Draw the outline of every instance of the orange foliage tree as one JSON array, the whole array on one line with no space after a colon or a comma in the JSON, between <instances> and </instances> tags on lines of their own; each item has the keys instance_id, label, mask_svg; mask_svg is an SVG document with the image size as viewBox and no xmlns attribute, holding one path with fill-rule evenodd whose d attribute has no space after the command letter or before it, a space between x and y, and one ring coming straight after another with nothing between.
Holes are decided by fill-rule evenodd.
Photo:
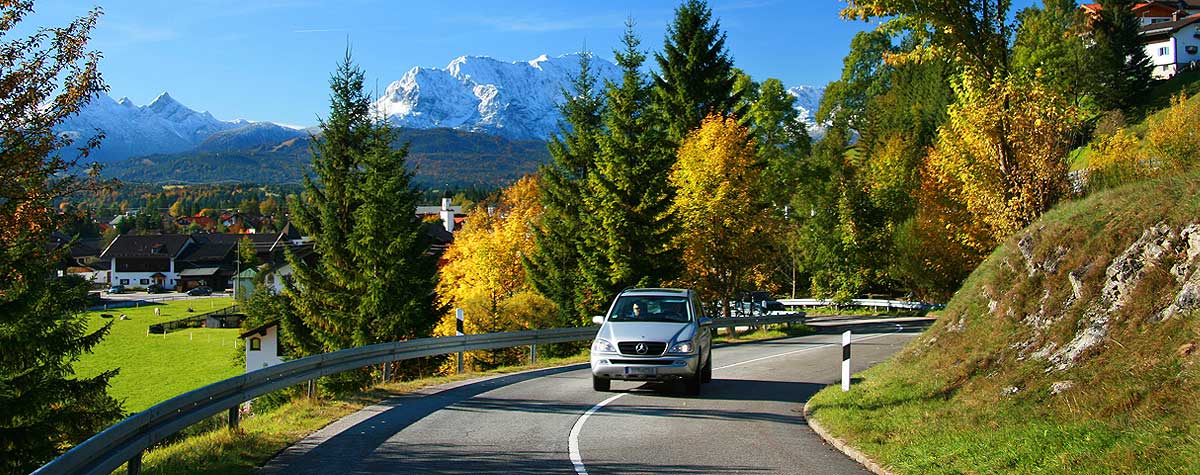
<instances>
[{"instance_id":1,"label":"orange foliage tree","mask_svg":"<svg viewBox=\"0 0 1200 475\"><path fill-rule=\"evenodd\" d=\"M927 184L941 190L965 209L969 216L966 222L946 223L952 239L978 251L981 256L991 251L998 241L1027 225L1070 192L1067 171L1066 157L1078 123L1076 111L1061 97L1039 82L1009 78L992 82L988 88L970 84L972 77L966 76L957 88L958 101L950 107L948 120L940 130L937 143L927 159L927 178L936 182Z\"/></svg>"},{"instance_id":2,"label":"orange foliage tree","mask_svg":"<svg viewBox=\"0 0 1200 475\"><path fill-rule=\"evenodd\" d=\"M728 302L737 291L762 284L767 278L767 237L777 226L774 216L762 202L762 166L757 159L755 143L748 130L731 117L710 115L683 140L678 151L678 160L671 173L670 180L678 190L674 205L675 214L682 222L683 229L679 238L685 269L682 283L694 287L705 300L721 300L727 316L729 311Z\"/></svg>"},{"instance_id":3,"label":"orange foliage tree","mask_svg":"<svg viewBox=\"0 0 1200 475\"><path fill-rule=\"evenodd\" d=\"M543 209L539 199L539 180L535 177L525 177L503 191L495 207L489 213L488 206L476 206L445 255L446 265L441 269L438 290L442 306L451 309L440 321L434 331L434 336L447 336L456 334L456 318L453 308L464 309L464 332L470 334L537 329L551 325L556 311L553 303L535 291L527 282L522 257L532 252L534 248L532 229L540 223ZM468 353L466 361L476 367L486 368L519 363L525 352L519 349L502 349Z\"/></svg>"}]
</instances>

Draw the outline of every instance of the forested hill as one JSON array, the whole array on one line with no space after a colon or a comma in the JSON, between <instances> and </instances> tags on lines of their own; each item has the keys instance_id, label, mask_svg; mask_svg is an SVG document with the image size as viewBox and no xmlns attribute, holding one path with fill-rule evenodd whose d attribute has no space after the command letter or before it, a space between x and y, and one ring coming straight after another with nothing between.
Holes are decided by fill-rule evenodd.
<instances>
[{"instance_id":1,"label":"forested hill","mask_svg":"<svg viewBox=\"0 0 1200 475\"><path fill-rule=\"evenodd\" d=\"M409 143L409 162L416 170L415 181L420 185L461 187L470 186L496 187L509 184L524 175L536 171L539 165L549 159L545 142L538 140L514 140L496 136L449 129L400 129L398 144ZM268 184L298 183L309 169L310 161L309 139L305 137L247 148L221 151L198 151L131 158L106 165L102 174L128 182L179 183L254 182Z\"/></svg>"}]
</instances>

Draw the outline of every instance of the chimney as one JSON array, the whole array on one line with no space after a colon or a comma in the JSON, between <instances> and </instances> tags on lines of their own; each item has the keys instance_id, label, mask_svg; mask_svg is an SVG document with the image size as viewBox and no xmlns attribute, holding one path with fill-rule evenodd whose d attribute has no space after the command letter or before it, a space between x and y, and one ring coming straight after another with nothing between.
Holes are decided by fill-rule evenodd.
<instances>
[{"instance_id":1,"label":"chimney","mask_svg":"<svg viewBox=\"0 0 1200 475\"><path fill-rule=\"evenodd\" d=\"M454 218L455 213L451 205L452 196L448 189L443 193L442 200L442 204L440 214L442 221L447 232L453 232L455 227Z\"/></svg>"}]
</instances>

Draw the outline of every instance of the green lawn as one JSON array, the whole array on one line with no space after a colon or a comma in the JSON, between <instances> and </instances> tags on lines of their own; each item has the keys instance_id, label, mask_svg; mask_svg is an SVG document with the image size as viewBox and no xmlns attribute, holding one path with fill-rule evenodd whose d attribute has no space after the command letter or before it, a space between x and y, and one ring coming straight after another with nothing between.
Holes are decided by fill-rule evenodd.
<instances>
[{"instance_id":1,"label":"green lawn","mask_svg":"<svg viewBox=\"0 0 1200 475\"><path fill-rule=\"evenodd\" d=\"M127 315L129 320L111 319L113 326L107 337L89 354L83 355L75 365L75 370L80 376L87 377L118 367L121 372L111 380L110 394L124 402L124 409L129 412L138 412L182 393L242 373L244 368L235 364L234 358L238 329L186 329L163 335L150 335L147 331L149 325L182 318L229 306L234 302L229 297L176 301L140 307L88 312L89 329L95 330L111 320L102 318L99 314ZM155 317L154 308L160 309L160 316ZM194 313L185 312L189 306L195 309Z\"/></svg>"}]
</instances>

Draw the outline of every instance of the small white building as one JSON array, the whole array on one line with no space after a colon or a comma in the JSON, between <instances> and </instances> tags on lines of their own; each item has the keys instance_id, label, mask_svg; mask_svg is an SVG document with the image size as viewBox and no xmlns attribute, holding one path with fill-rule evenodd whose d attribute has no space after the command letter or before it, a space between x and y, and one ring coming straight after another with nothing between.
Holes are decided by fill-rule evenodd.
<instances>
[{"instance_id":1,"label":"small white building","mask_svg":"<svg viewBox=\"0 0 1200 475\"><path fill-rule=\"evenodd\" d=\"M1157 79L1167 79L1200 60L1200 14L1194 14L1170 21L1153 23L1142 27L1140 34L1143 40L1145 53L1151 60L1153 67L1152 76Z\"/></svg>"},{"instance_id":2,"label":"small white building","mask_svg":"<svg viewBox=\"0 0 1200 475\"><path fill-rule=\"evenodd\" d=\"M1168 79L1186 68L1195 66L1200 59L1200 32L1196 23L1200 20L1200 3L1196 0L1150 0L1136 3L1132 7L1133 14L1139 18L1140 28L1138 33L1146 55L1153 65L1152 76L1156 79ZM1100 20L1103 8L1097 3L1084 3L1080 7L1090 23Z\"/></svg>"},{"instance_id":3,"label":"small white building","mask_svg":"<svg viewBox=\"0 0 1200 475\"><path fill-rule=\"evenodd\" d=\"M279 352L279 321L273 321L241 333L240 338L244 339L246 356L246 373L256 370L283 363Z\"/></svg>"}]
</instances>

